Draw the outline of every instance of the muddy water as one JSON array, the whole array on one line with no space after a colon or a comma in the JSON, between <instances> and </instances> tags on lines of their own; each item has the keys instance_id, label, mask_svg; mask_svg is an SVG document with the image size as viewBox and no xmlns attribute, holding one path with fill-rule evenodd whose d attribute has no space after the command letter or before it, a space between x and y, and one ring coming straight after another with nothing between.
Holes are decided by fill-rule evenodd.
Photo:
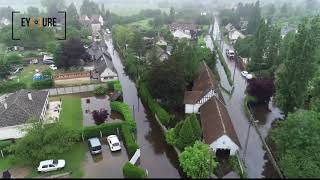
<instances>
[{"instance_id":1,"label":"muddy water","mask_svg":"<svg viewBox=\"0 0 320 180\"><path fill-rule=\"evenodd\" d=\"M136 120L137 124L137 141L141 150L140 166L143 168L148 170L150 178L181 178L178 162L177 156L175 152L172 147L166 144L164 136L158 124L143 106L140 99L138 95L137 89L135 85L124 72L122 63L120 58L118 54L114 49L111 40L106 38L106 42L108 46L108 50L112 57L114 65L118 73L119 79L121 83L123 92L123 97L124 101L132 108L134 116Z\"/></svg>"},{"instance_id":2,"label":"muddy water","mask_svg":"<svg viewBox=\"0 0 320 180\"><path fill-rule=\"evenodd\" d=\"M244 106L245 90L247 85L245 79L241 75L241 70L235 66L235 62L228 59L225 55L226 49L234 49L223 41L219 41L219 44L222 46L223 54L225 58L232 75L233 77L233 72L235 72L234 81L234 86L235 88L233 94L228 98L226 100L227 107L235 129L239 138L241 145L240 155L245 163L248 175L249 178L278 177L273 167L268 162L268 156L266 156L266 152L263 147L262 143L255 129L251 126L247 117L245 113ZM264 137L266 137L273 121L277 118L281 117L280 111L276 108L269 105L271 111L266 111L258 107L254 108L256 119L258 119L259 129L262 133ZM213 28L213 36L216 40L220 40L220 34L219 25L216 18ZM225 85L228 83L226 78L222 76L221 80L223 85ZM217 66L220 75L223 71L222 66Z\"/></svg>"}]
</instances>

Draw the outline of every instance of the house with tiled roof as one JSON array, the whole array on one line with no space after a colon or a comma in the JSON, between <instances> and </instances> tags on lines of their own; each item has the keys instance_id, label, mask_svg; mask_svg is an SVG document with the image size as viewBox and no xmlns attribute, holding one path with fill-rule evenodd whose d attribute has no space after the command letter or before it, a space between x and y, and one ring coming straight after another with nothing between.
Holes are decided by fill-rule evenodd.
<instances>
[{"instance_id":1,"label":"house with tiled roof","mask_svg":"<svg viewBox=\"0 0 320 180\"><path fill-rule=\"evenodd\" d=\"M27 124L30 118L34 118L38 120L43 120L46 114L48 103L48 99L49 91L39 91L21 90L15 93L7 94L0 96L0 140L7 139L15 138L19 138L24 135L16 129Z\"/></svg>"},{"instance_id":2,"label":"house with tiled roof","mask_svg":"<svg viewBox=\"0 0 320 180\"><path fill-rule=\"evenodd\" d=\"M228 155L232 155L236 154L239 150L241 146L234 128L219 87L219 84L211 70L204 61L200 66L198 74L194 80L192 90L185 92L184 100L185 108L185 113L188 114L195 113L200 115L203 138L204 142L209 145L212 150L218 154L220 152L227 153Z\"/></svg>"}]
</instances>

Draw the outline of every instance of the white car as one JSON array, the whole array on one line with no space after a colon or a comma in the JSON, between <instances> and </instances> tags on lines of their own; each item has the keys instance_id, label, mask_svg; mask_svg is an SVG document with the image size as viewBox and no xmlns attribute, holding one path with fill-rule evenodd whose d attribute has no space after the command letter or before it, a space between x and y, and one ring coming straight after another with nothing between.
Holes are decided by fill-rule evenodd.
<instances>
[{"instance_id":1,"label":"white car","mask_svg":"<svg viewBox=\"0 0 320 180\"><path fill-rule=\"evenodd\" d=\"M52 65L49 65L49 68L53 70L57 70L58 69L54 64L50 64Z\"/></svg>"},{"instance_id":2,"label":"white car","mask_svg":"<svg viewBox=\"0 0 320 180\"><path fill-rule=\"evenodd\" d=\"M248 73L247 71L242 71L241 74L243 76L247 79L252 79L253 77L253 75Z\"/></svg>"},{"instance_id":3,"label":"white car","mask_svg":"<svg viewBox=\"0 0 320 180\"><path fill-rule=\"evenodd\" d=\"M57 170L61 169L65 167L65 160L44 160L46 161L41 161L37 169L39 173L44 172L54 171Z\"/></svg>"},{"instance_id":4,"label":"white car","mask_svg":"<svg viewBox=\"0 0 320 180\"><path fill-rule=\"evenodd\" d=\"M111 135L107 137L107 140L110 148L112 152L115 151L121 150L121 145L119 140L117 136L115 135Z\"/></svg>"},{"instance_id":5,"label":"white car","mask_svg":"<svg viewBox=\"0 0 320 180\"><path fill-rule=\"evenodd\" d=\"M111 32L107 27L106 32L107 34L111 34Z\"/></svg>"}]
</instances>

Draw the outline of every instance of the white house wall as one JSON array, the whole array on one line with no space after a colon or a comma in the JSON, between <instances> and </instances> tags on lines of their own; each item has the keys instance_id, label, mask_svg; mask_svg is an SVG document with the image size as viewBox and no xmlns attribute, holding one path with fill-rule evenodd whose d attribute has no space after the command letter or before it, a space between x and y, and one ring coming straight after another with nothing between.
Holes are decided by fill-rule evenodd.
<instances>
[{"instance_id":1,"label":"white house wall","mask_svg":"<svg viewBox=\"0 0 320 180\"><path fill-rule=\"evenodd\" d=\"M230 155L235 155L236 153L239 149L238 145L233 142L227 135L224 135L222 136L212 143L210 145L210 149L211 147L214 152L215 152L219 149L230 149Z\"/></svg>"},{"instance_id":2,"label":"white house wall","mask_svg":"<svg viewBox=\"0 0 320 180\"><path fill-rule=\"evenodd\" d=\"M199 113L199 108L200 108L202 104L185 104L185 112L186 114Z\"/></svg>"},{"instance_id":3,"label":"white house wall","mask_svg":"<svg viewBox=\"0 0 320 180\"><path fill-rule=\"evenodd\" d=\"M118 78L117 74L110 69L108 68L106 68L104 72L100 75L101 81L106 82L104 81L118 80Z\"/></svg>"}]
</instances>

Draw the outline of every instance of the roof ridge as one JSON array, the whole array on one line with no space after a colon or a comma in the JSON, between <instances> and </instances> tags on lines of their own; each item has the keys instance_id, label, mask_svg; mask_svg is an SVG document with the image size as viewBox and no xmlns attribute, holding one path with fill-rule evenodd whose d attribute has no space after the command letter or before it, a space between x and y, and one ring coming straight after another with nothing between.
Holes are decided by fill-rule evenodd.
<instances>
[{"instance_id":1,"label":"roof ridge","mask_svg":"<svg viewBox=\"0 0 320 180\"><path fill-rule=\"evenodd\" d=\"M221 125L222 123L223 130L226 135L226 129L223 121L222 118L219 105L218 104L216 100L215 103L219 114Z\"/></svg>"}]
</instances>

